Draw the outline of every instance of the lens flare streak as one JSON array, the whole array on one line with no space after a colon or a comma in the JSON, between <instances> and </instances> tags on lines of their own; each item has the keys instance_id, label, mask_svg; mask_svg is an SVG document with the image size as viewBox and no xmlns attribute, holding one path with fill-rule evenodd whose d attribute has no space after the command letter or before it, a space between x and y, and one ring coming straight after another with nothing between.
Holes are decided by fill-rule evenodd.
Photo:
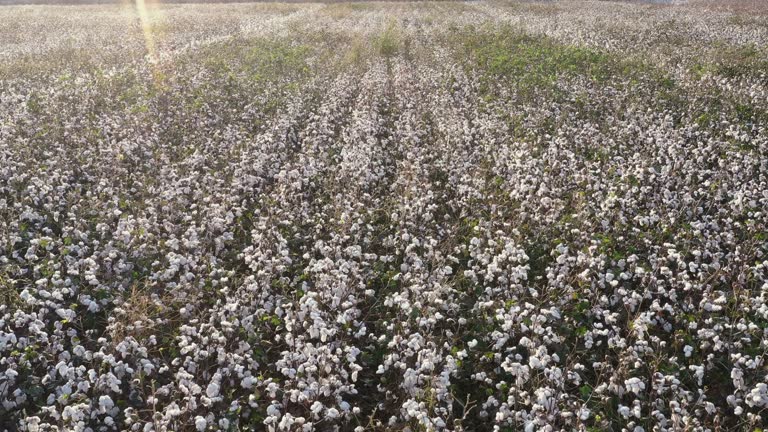
<instances>
[{"instance_id":1,"label":"lens flare streak","mask_svg":"<svg viewBox=\"0 0 768 432\"><path fill-rule=\"evenodd\" d=\"M157 50L151 22L147 7L145 0L136 0L135 5L139 18L142 32L144 38L148 56L151 62L157 62Z\"/></svg>"}]
</instances>

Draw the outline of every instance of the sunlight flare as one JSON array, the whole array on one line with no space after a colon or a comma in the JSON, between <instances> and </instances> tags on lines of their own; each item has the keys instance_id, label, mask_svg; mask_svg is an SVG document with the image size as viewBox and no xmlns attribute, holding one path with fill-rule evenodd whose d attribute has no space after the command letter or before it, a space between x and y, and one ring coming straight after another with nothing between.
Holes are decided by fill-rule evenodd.
<instances>
[{"instance_id":1,"label":"sunlight flare","mask_svg":"<svg viewBox=\"0 0 768 432\"><path fill-rule=\"evenodd\" d=\"M135 3L136 9L138 13L141 27L147 51L150 61L154 62L157 61L157 53L155 40L145 0L136 0Z\"/></svg>"}]
</instances>

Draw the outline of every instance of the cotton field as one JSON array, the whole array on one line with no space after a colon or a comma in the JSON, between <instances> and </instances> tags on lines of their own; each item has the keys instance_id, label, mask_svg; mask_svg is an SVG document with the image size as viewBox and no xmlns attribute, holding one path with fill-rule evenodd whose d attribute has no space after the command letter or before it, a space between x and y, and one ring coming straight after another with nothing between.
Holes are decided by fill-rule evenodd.
<instances>
[{"instance_id":1,"label":"cotton field","mask_svg":"<svg viewBox=\"0 0 768 432\"><path fill-rule=\"evenodd\" d=\"M746 0L607 1L601 0L433 2L173 4L128 0L111 4L0 6L0 431L46 431L763 431L768 421L768 3Z\"/></svg>"}]
</instances>

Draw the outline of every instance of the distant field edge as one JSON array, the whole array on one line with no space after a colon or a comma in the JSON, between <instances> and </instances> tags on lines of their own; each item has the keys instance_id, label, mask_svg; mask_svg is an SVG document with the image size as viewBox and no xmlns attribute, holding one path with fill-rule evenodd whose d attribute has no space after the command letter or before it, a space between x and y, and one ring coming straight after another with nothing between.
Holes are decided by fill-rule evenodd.
<instances>
[{"instance_id":1,"label":"distant field edge","mask_svg":"<svg viewBox=\"0 0 768 432\"><path fill-rule=\"evenodd\" d=\"M370 2L401 2L405 3L416 2L474 2L480 0L364 0L360 1L340 0L148 0L147 3L166 4L216 4L239 3L347 3ZM115 5L135 3L135 0L0 0L0 6L21 5ZM525 1L531 1L550 2L554 0L522 0Z\"/></svg>"}]
</instances>

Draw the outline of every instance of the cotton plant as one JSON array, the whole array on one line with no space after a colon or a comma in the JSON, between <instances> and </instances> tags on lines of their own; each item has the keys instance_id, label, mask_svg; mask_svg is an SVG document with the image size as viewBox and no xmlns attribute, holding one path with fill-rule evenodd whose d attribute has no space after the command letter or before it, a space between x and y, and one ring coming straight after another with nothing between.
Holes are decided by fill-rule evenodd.
<instances>
[{"instance_id":1,"label":"cotton plant","mask_svg":"<svg viewBox=\"0 0 768 432\"><path fill-rule=\"evenodd\" d=\"M356 431L379 430L708 430L765 424L768 395L765 356L768 284L766 106L763 18L701 2L668 6L582 2L528 3L486 2L395 7L328 5L181 5L153 9L143 18L120 5L86 9L76 16L54 6L37 16L18 6L0 12L25 39L1 33L0 94L0 430L183 430ZM54 52L66 42L84 56L60 60ZM589 61L590 73L555 63ZM517 70L514 60L528 54L538 60Z\"/></svg>"}]
</instances>

